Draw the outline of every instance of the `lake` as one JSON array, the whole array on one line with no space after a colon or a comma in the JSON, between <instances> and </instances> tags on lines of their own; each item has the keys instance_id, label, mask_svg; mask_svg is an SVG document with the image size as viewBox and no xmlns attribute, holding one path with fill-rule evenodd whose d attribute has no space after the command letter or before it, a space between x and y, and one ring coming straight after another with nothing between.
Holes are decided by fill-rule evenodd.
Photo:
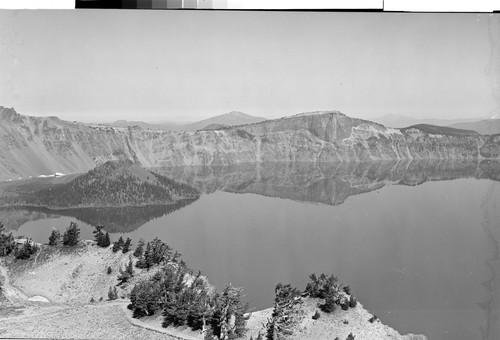
<instances>
[{"instance_id":1,"label":"lake","mask_svg":"<svg viewBox=\"0 0 500 340\"><path fill-rule=\"evenodd\" d=\"M226 283L244 287L246 298L254 309L272 307L276 282L289 283L303 290L311 273L333 273L352 288L353 293L365 307L401 333L424 333L431 339L500 339L499 305L500 287L497 275L500 271L499 251L500 229L500 165L496 162L470 162L418 161L333 164L251 164L223 167L185 167L154 169L156 171L194 186L204 193L199 199L170 206L139 207L53 211L41 208L0 208L0 219L18 235L27 235L39 242L47 242L52 227L63 229L76 219L82 230L82 238L92 238L92 224L107 224L114 240L121 235L130 237L136 242L140 238L147 240L159 237L180 252L190 268L202 270L217 287L223 288Z\"/></svg>"}]
</instances>

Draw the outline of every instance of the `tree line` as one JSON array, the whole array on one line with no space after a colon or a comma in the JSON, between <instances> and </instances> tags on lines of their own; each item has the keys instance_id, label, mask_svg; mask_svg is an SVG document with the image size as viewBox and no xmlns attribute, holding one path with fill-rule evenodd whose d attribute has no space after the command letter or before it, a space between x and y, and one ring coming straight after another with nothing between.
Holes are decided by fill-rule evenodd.
<instances>
[{"instance_id":1,"label":"tree line","mask_svg":"<svg viewBox=\"0 0 500 340\"><path fill-rule=\"evenodd\" d=\"M147 179L142 179L127 171L119 171L127 169L131 164L122 162L108 162L64 184L59 184L21 196L26 204L56 207L94 206L98 205L107 206L158 204L169 203L181 198L194 198L199 197L199 192L191 186L176 181L150 171L143 170Z\"/></svg>"}]
</instances>

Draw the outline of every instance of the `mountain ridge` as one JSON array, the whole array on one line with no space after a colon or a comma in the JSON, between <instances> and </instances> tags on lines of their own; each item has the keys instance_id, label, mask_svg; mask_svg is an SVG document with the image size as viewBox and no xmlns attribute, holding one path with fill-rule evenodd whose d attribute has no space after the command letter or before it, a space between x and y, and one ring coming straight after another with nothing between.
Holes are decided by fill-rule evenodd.
<instances>
[{"instance_id":1,"label":"mountain ridge","mask_svg":"<svg viewBox=\"0 0 500 340\"><path fill-rule=\"evenodd\" d=\"M202 129L210 125L220 125L231 126L247 124L267 120L267 118L253 116L239 111L232 111L227 113L215 116L195 122L184 123L178 122L153 123L140 121L134 121L118 120L114 122L105 124L114 127L130 127L138 126L145 129L179 131L194 131Z\"/></svg>"},{"instance_id":2,"label":"mountain ridge","mask_svg":"<svg viewBox=\"0 0 500 340\"><path fill-rule=\"evenodd\" d=\"M123 128L66 121L56 118L22 116L14 110L0 107L0 114L3 122L0 126L0 180L54 173L82 173L110 160L130 160L141 164L145 167L153 167L187 165L223 165L244 163L277 162L353 162L377 160L418 159L471 159L498 158L500 154L500 136L433 134L418 128L406 129L387 128L380 124L361 119L349 117L338 111L321 112L316 114L287 117L215 130L188 132L146 130L139 127Z\"/></svg>"},{"instance_id":3,"label":"mountain ridge","mask_svg":"<svg viewBox=\"0 0 500 340\"><path fill-rule=\"evenodd\" d=\"M500 119L496 118L491 118L489 119L485 119L476 121L468 122L456 123L448 126L450 127L460 129L467 129L474 130L481 134L488 135L492 134L496 134L500 133Z\"/></svg>"},{"instance_id":4,"label":"mountain ridge","mask_svg":"<svg viewBox=\"0 0 500 340\"><path fill-rule=\"evenodd\" d=\"M432 118L415 118L403 115L393 114L387 114L385 115L369 119L386 126L397 128L403 128L408 127L414 125L423 124L427 124L441 126L450 126L454 124L471 122L483 119L479 117L477 118L446 119Z\"/></svg>"}]
</instances>

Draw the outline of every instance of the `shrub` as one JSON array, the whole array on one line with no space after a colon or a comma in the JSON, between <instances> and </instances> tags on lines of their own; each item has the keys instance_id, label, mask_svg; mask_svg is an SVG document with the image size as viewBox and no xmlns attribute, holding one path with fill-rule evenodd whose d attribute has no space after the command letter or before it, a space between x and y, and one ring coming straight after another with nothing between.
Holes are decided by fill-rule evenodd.
<instances>
[{"instance_id":1,"label":"shrub","mask_svg":"<svg viewBox=\"0 0 500 340\"><path fill-rule=\"evenodd\" d=\"M351 333L347 336L346 340L354 340L355 338L355 336Z\"/></svg>"},{"instance_id":2,"label":"shrub","mask_svg":"<svg viewBox=\"0 0 500 340\"><path fill-rule=\"evenodd\" d=\"M319 277L315 274L311 274L310 277L311 281L306 285L305 293L314 298L325 299L325 303L319 308L326 313L331 313L336 309L335 304L337 304L340 297L340 292L341 286L338 282L338 278L333 275L327 276L326 274L322 273Z\"/></svg>"},{"instance_id":3,"label":"shrub","mask_svg":"<svg viewBox=\"0 0 500 340\"><path fill-rule=\"evenodd\" d=\"M112 268L109 266L108 265L107 272L108 275L112 273Z\"/></svg>"},{"instance_id":4,"label":"shrub","mask_svg":"<svg viewBox=\"0 0 500 340\"><path fill-rule=\"evenodd\" d=\"M326 274L322 273L318 278L315 274L310 274L310 281L307 285L305 291L308 295L314 298L318 298L325 299L331 293L338 293L340 286L337 282L338 282L338 278L332 275L329 278Z\"/></svg>"},{"instance_id":5,"label":"shrub","mask_svg":"<svg viewBox=\"0 0 500 340\"><path fill-rule=\"evenodd\" d=\"M130 256L128 265L125 268L125 270L119 269L120 275L118 276L118 280L120 281L119 285L120 285L127 282L130 278L134 276L133 265L132 259Z\"/></svg>"},{"instance_id":6,"label":"shrub","mask_svg":"<svg viewBox=\"0 0 500 340\"><path fill-rule=\"evenodd\" d=\"M320 314L318 310L317 309L315 313L312 317L312 319L316 320L320 318Z\"/></svg>"},{"instance_id":7,"label":"shrub","mask_svg":"<svg viewBox=\"0 0 500 340\"><path fill-rule=\"evenodd\" d=\"M350 296L348 304L350 308L355 308L357 305L357 300L352 296Z\"/></svg>"},{"instance_id":8,"label":"shrub","mask_svg":"<svg viewBox=\"0 0 500 340\"><path fill-rule=\"evenodd\" d=\"M326 313L331 313L335 311L336 307L336 301L333 297L329 297L325 299L325 303L319 306L322 311Z\"/></svg>"},{"instance_id":9,"label":"shrub","mask_svg":"<svg viewBox=\"0 0 500 340\"><path fill-rule=\"evenodd\" d=\"M39 249L36 243L32 243L31 239L26 239L26 241L22 244L17 244L14 253L16 259L29 259L32 254L36 253Z\"/></svg>"},{"instance_id":10,"label":"shrub","mask_svg":"<svg viewBox=\"0 0 500 340\"><path fill-rule=\"evenodd\" d=\"M343 287L343 290L346 294L351 295L351 289L349 285L347 285Z\"/></svg>"},{"instance_id":11,"label":"shrub","mask_svg":"<svg viewBox=\"0 0 500 340\"><path fill-rule=\"evenodd\" d=\"M116 300L118 298L118 294L116 288L116 287L111 288L110 286L108 293L108 300Z\"/></svg>"},{"instance_id":12,"label":"shrub","mask_svg":"<svg viewBox=\"0 0 500 340\"><path fill-rule=\"evenodd\" d=\"M375 315L373 315L369 320L370 323L374 323L377 319L378 321L378 317Z\"/></svg>"}]
</instances>

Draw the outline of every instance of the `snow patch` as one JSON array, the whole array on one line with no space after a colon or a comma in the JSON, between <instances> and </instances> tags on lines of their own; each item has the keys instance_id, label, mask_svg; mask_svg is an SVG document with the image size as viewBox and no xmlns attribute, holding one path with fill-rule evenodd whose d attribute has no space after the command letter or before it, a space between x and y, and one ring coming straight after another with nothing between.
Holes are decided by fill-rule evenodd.
<instances>
[{"instance_id":1,"label":"snow patch","mask_svg":"<svg viewBox=\"0 0 500 340\"><path fill-rule=\"evenodd\" d=\"M47 303L51 302L46 298L42 296L36 295L34 296L32 296L27 299L29 301L42 302Z\"/></svg>"},{"instance_id":2,"label":"snow patch","mask_svg":"<svg viewBox=\"0 0 500 340\"><path fill-rule=\"evenodd\" d=\"M39 175L36 177L41 178L58 177L65 176L65 174L63 173L56 172L56 173L49 175Z\"/></svg>"}]
</instances>

